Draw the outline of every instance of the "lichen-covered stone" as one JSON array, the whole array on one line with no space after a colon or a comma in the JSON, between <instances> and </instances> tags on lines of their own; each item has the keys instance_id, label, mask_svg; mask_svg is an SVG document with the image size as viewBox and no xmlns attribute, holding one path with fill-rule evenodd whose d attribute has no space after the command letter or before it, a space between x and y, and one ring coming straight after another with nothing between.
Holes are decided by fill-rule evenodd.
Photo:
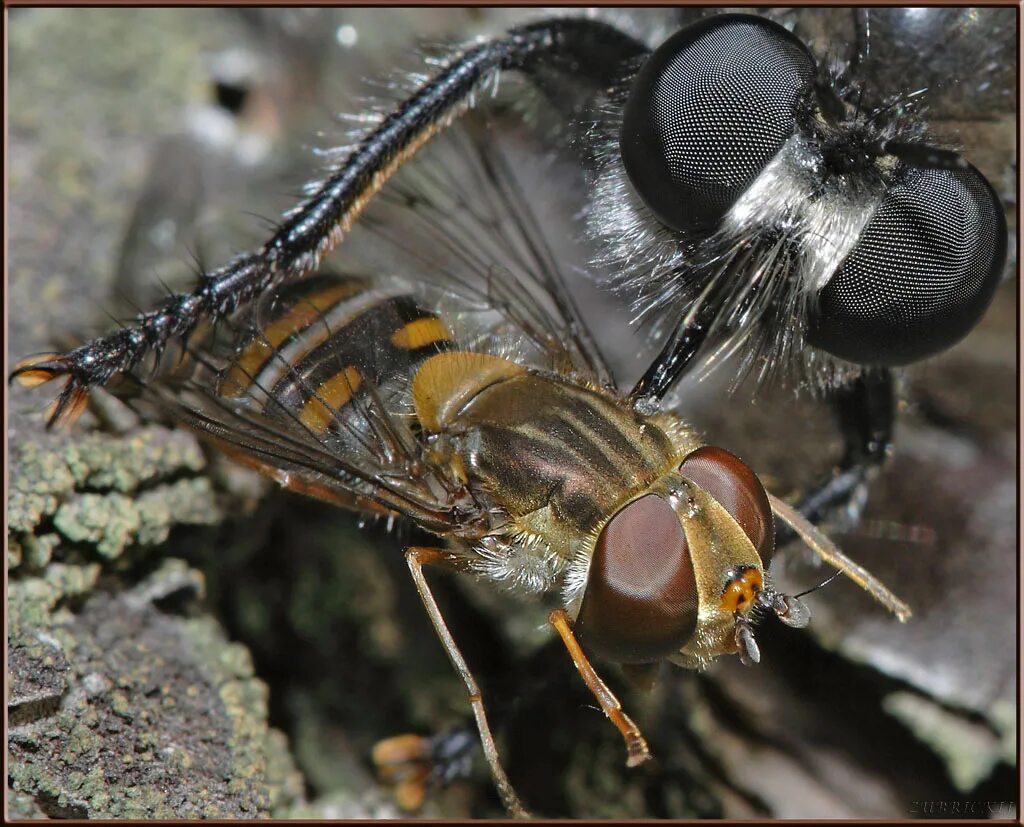
<instances>
[{"instance_id":1,"label":"lichen-covered stone","mask_svg":"<svg viewBox=\"0 0 1024 827\"><path fill-rule=\"evenodd\" d=\"M89 493L74 495L58 508L53 519L54 525L69 542L94 544L101 557L112 559L118 557L127 547L156 545L166 540L171 528L176 525L212 525L220 521L221 513L207 479L185 479L166 485L159 485L135 497L114 493L100 495Z\"/></svg>"},{"instance_id":2,"label":"lichen-covered stone","mask_svg":"<svg viewBox=\"0 0 1024 827\"><path fill-rule=\"evenodd\" d=\"M271 736L266 719L266 686L253 675L251 660L243 647L228 643L212 618L168 614L141 594L161 600L183 588L183 563L171 559L133 590L112 594L96 592L71 622L54 624L42 642L17 642L10 653L15 681L10 703L11 730L9 782L14 790L33 795L48 813L110 818L237 817L267 814L271 804L266 772L268 748L274 752L275 796L280 807L302 794L283 756L281 735Z\"/></svg>"},{"instance_id":3,"label":"lichen-covered stone","mask_svg":"<svg viewBox=\"0 0 1024 827\"><path fill-rule=\"evenodd\" d=\"M54 452L34 442L23 443L12 471L12 494L7 503L10 530L23 538L13 563L42 568L58 547L61 539L75 543L91 543L102 557L115 558L129 545L154 545L164 541L172 525L211 525L222 520L221 510L207 479L187 477L163 484L159 480L200 470L206 462L194 437L183 432L150 427L125 442L94 434ZM60 535L32 536L44 519L51 519ZM135 495L141 485L150 486Z\"/></svg>"},{"instance_id":4,"label":"lichen-covered stone","mask_svg":"<svg viewBox=\"0 0 1024 827\"><path fill-rule=\"evenodd\" d=\"M8 636L16 636L28 630L45 630L52 626L58 619L68 617L68 607L60 604L64 601L80 598L91 591L99 577L101 569L99 563L75 564L51 563L42 575L11 579L8 585Z\"/></svg>"}]
</instances>

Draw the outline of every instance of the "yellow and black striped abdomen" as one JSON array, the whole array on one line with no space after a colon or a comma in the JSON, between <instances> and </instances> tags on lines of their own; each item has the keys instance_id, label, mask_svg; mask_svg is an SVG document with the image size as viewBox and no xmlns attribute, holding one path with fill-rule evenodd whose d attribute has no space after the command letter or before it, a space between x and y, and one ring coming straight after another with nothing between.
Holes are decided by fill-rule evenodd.
<instances>
[{"instance_id":1,"label":"yellow and black striped abdomen","mask_svg":"<svg viewBox=\"0 0 1024 827\"><path fill-rule=\"evenodd\" d=\"M441 320L398 287L391 289L372 286L365 280L331 274L321 274L283 288L256 306L250 327L238 339L231 362L221 371L218 393L227 399L245 399L271 417L297 422L318 438L341 433L352 403L375 395L390 413L397 412L390 403L407 394L408 385L419 364L428 357L452 347L451 333Z\"/></svg>"}]
</instances>

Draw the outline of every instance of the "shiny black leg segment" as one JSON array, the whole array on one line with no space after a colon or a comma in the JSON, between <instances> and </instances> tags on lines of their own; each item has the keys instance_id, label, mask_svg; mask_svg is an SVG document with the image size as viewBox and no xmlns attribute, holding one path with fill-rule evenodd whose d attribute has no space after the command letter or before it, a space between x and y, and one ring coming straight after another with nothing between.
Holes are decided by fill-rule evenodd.
<instances>
[{"instance_id":1,"label":"shiny black leg segment","mask_svg":"<svg viewBox=\"0 0 1024 827\"><path fill-rule=\"evenodd\" d=\"M634 403L646 399L660 400L685 373L692 363L705 341L718 309L711 301L702 306L691 323L682 325L672 333L657 356L631 390L629 397Z\"/></svg>"},{"instance_id":2,"label":"shiny black leg segment","mask_svg":"<svg viewBox=\"0 0 1024 827\"><path fill-rule=\"evenodd\" d=\"M799 510L810 522L819 523L830 515L845 510L851 514L859 510L866 483L887 458L891 450L896 401L893 377L889 369L877 369L866 373L834 393L831 401L845 444L844 453L836 469L805 495L798 505ZM776 543L781 544L791 540L796 536L788 526L777 526Z\"/></svg>"},{"instance_id":3,"label":"shiny black leg segment","mask_svg":"<svg viewBox=\"0 0 1024 827\"><path fill-rule=\"evenodd\" d=\"M475 91L482 89L502 71L558 70L590 74L598 81L606 80L621 61L646 53L647 47L609 24L585 18L556 18L514 28L505 35L470 47L455 55L445 67L383 119L309 197L290 210L270 239L253 252L239 256L218 269L202 275L193 292L169 296L156 310L141 315L120 329L61 355L47 357L18 368L11 378L21 375L37 384L43 378L70 377L51 415L50 425L77 408L88 390L136 367L150 353L158 357L172 338L186 338L204 319L220 320L274 285L309 273L343 238L367 202L387 180L427 140L469 107Z\"/></svg>"}]
</instances>

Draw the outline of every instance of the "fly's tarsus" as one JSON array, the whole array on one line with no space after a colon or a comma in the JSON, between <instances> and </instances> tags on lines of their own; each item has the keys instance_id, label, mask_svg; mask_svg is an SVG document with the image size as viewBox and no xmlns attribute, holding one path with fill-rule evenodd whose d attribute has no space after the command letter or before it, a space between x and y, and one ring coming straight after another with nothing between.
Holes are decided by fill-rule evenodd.
<instances>
[{"instance_id":1,"label":"fly's tarsus","mask_svg":"<svg viewBox=\"0 0 1024 827\"><path fill-rule=\"evenodd\" d=\"M50 353L22 360L11 373L10 380L25 388L35 388L54 380L71 374L73 360L76 350L63 355ZM75 421L84 409L85 404L88 400L88 391L80 384L70 380L65 385L58 397L48 406L45 415L49 427L56 424L69 425Z\"/></svg>"},{"instance_id":2,"label":"fly's tarsus","mask_svg":"<svg viewBox=\"0 0 1024 827\"><path fill-rule=\"evenodd\" d=\"M257 250L201 276L193 292L172 295L154 311L137 316L132 323L66 353L18 366L10 378L31 387L66 376L68 381L48 414L48 426L71 423L80 413L91 390L136 367L149 354L159 355L173 338L186 338L204 320L220 321L258 295L280 283L307 275L341 241L368 202L406 160L434 135L472 105L473 92L503 71L516 70L529 73L538 60L550 65L569 60L574 71L604 80L612 64L647 51L645 46L606 22L579 18L547 20L511 29L506 35L470 47L456 54L444 68L391 112L326 179L316 191L290 211L273 236Z\"/></svg>"}]
</instances>

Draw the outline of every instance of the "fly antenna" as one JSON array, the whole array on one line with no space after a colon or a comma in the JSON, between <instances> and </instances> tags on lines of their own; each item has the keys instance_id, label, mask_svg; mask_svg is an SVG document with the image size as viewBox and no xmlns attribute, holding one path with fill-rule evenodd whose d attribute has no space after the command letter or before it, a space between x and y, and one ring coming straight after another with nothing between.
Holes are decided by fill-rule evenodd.
<instances>
[{"instance_id":1,"label":"fly antenna","mask_svg":"<svg viewBox=\"0 0 1024 827\"><path fill-rule=\"evenodd\" d=\"M773 512L793 529L814 553L824 561L837 569L862 588L904 623L912 616L912 610L879 580L864 568L841 552L837 546L793 507L772 494L768 493L769 501Z\"/></svg>"},{"instance_id":2,"label":"fly antenna","mask_svg":"<svg viewBox=\"0 0 1024 827\"><path fill-rule=\"evenodd\" d=\"M824 587L836 579L842 572L837 571L816 586L806 590L793 596L798 599L814 592Z\"/></svg>"}]
</instances>

